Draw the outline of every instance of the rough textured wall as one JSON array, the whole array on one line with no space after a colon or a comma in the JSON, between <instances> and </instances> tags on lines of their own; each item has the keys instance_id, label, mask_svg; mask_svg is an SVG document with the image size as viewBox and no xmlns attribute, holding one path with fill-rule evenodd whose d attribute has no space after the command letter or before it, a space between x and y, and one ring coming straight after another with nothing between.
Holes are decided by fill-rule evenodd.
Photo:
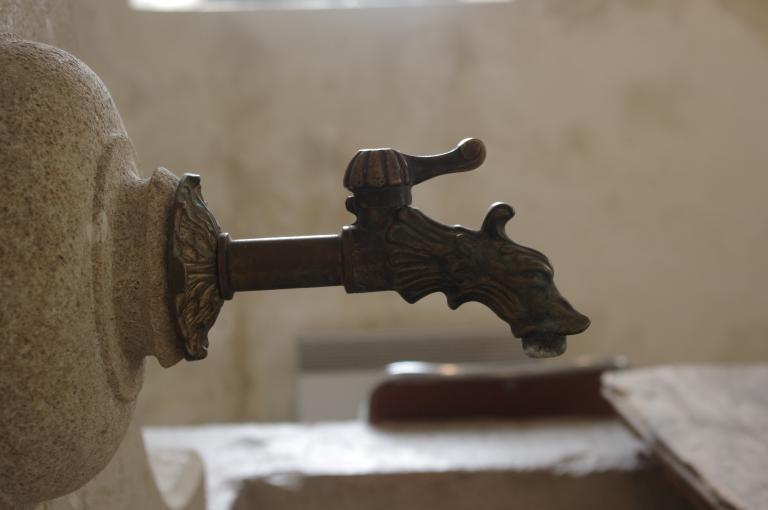
<instances>
[{"instance_id":1,"label":"rough textured wall","mask_svg":"<svg viewBox=\"0 0 768 510\"><path fill-rule=\"evenodd\" d=\"M439 178L415 189L415 204L440 221L477 227L489 202L508 200L519 212L508 228L511 237L546 252L555 263L559 288L594 321L588 333L571 339L568 355L623 353L642 363L678 360L754 360L767 358L768 208L765 204L768 118L768 5L758 0L603 1L519 0L508 4L451 8L209 14L131 13L121 0L78 2L80 56L96 70L111 89L148 174L156 166L203 173L205 195L224 227L236 236L334 233L351 218L343 208L342 172L357 147L390 145L414 153L443 151L468 134L485 139L490 152L485 166L476 172ZM291 411L295 338L303 332L369 328L472 328L501 331L506 327L481 305L469 305L451 313L439 294L411 306L390 294L349 296L337 288L242 295L226 306L213 333L210 359L165 371L150 369L142 398L144 416L154 422L289 418Z\"/></svg>"}]
</instances>

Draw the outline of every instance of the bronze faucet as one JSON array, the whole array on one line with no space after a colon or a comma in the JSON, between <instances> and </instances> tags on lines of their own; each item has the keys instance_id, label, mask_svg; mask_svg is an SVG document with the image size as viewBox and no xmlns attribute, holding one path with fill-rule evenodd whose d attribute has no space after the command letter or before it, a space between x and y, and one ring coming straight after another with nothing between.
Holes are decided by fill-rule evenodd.
<instances>
[{"instance_id":1,"label":"bronze faucet","mask_svg":"<svg viewBox=\"0 0 768 510\"><path fill-rule=\"evenodd\" d=\"M341 234L277 238L233 239L221 230L201 196L199 176L187 173L178 185L169 250L171 309L184 339L187 360L203 359L207 352L207 334L224 302L240 291L344 285L348 293L395 290L410 304L433 292L444 292L451 310L470 300L483 303L509 324L514 335L522 339L524 350L530 357L551 357L565 352L567 335L582 333L591 323L563 298L553 283L553 268L544 254L516 243L505 234L505 225L515 214L511 206L498 202L489 207L479 231L437 223L411 205L411 186L443 174L473 170L481 165L486 155L484 144L478 139L464 139L453 151L433 156L410 156L392 149L363 149L353 157L344 176L344 186L352 192L345 207L358 218L352 225L344 226Z\"/></svg>"}]
</instances>

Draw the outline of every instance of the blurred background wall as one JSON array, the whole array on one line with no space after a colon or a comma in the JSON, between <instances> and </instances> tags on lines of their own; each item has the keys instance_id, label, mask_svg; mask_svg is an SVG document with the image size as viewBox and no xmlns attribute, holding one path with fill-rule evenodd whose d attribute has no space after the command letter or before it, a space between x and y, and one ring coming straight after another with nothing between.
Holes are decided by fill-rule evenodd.
<instances>
[{"instance_id":1,"label":"blurred background wall","mask_svg":"<svg viewBox=\"0 0 768 510\"><path fill-rule=\"evenodd\" d=\"M759 0L520 0L496 5L301 12L163 13L131 11L124 0L38 2L51 14L47 24L16 23L23 35L52 42L75 53L99 74L111 90L148 175L157 166L203 174L204 194L225 230L238 237L338 232L351 218L345 210L341 177L348 161L359 147L392 146L409 153L443 152L467 135L484 139L490 153L484 166L475 172L439 178L415 189L414 203L438 221L477 228L488 204L501 199L512 204L519 214L507 225L511 238L545 252L554 262L559 289L594 322L585 334L570 339L567 357L622 353L638 364L683 361L765 361L768 357L768 274L764 266L768 256L768 4ZM308 333L404 330L506 334L508 328L487 309L473 302L451 313L440 294L410 306L393 293L348 296L339 288L242 294L225 307L212 333L209 359L164 370L150 360L139 409L147 423L291 419L293 415L297 338ZM0 0L4 13L24 11L17 0Z\"/></svg>"},{"instance_id":2,"label":"blurred background wall","mask_svg":"<svg viewBox=\"0 0 768 510\"><path fill-rule=\"evenodd\" d=\"M0 0L0 33L11 32L28 39L60 46L75 47L77 38L73 17L72 0Z\"/></svg>"}]
</instances>

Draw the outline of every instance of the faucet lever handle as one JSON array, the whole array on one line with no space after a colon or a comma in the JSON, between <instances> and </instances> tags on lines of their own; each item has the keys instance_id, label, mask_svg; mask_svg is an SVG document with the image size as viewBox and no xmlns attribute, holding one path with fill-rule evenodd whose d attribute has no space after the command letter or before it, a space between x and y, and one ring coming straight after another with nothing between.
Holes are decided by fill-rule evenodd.
<instances>
[{"instance_id":1,"label":"faucet lever handle","mask_svg":"<svg viewBox=\"0 0 768 510\"><path fill-rule=\"evenodd\" d=\"M349 163L344 178L344 186L354 193L363 190L376 190L396 188L408 188L434 177L445 174L472 170L480 166L485 159L486 151L483 142L474 138L463 139L453 150L442 154L427 156L414 156L405 154L390 148L360 150Z\"/></svg>"},{"instance_id":2,"label":"faucet lever handle","mask_svg":"<svg viewBox=\"0 0 768 510\"><path fill-rule=\"evenodd\" d=\"M445 174L468 171L478 168L485 161L486 151L483 141L475 138L466 138L458 143L454 149L442 154L427 156L417 156L403 155L407 163L408 168L412 176L412 184L415 185L437 176Z\"/></svg>"}]
</instances>

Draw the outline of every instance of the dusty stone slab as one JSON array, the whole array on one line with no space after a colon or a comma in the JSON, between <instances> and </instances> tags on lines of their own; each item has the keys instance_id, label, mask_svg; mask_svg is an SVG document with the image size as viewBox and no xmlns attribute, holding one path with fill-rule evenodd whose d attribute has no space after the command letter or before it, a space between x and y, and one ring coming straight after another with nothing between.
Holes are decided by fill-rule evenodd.
<instances>
[{"instance_id":1,"label":"dusty stone slab","mask_svg":"<svg viewBox=\"0 0 768 510\"><path fill-rule=\"evenodd\" d=\"M462 508L533 508L562 509L597 508L639 508L675 509L687 507L644 459L645 448L616 421L559 421L436 423L373 428L358 422L307 424L205 426L185 428L155 428L144 430L149 448L195 448L205 460L209 510L227 510L234 501L236 509L372 509L385 508L416 509L440 507L447 510Z\"/></svg>"},{"instance_id":2,"label":"dusty stone slab","mask_svg":"<svg viewBox=\"0 0 768 510\"><path fill-rule=\"evenodd\" d=\"M745 365L696 365L647 368L606 374L603 379L605 394L620 413L670 471L690 497L700 506L708 508L745 509L768 509L768 364Z\"/></svg>"}]
</instances>

